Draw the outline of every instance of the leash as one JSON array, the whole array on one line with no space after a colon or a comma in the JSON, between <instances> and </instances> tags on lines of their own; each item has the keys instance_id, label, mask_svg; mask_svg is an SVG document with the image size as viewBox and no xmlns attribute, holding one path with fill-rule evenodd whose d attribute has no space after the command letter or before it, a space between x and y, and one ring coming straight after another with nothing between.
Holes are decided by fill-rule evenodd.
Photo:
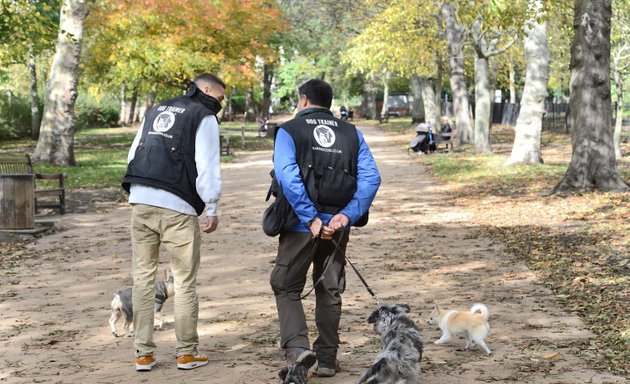
<instances>
[{"instance_id":1,"label":"leash","mask_svg":"<svg viewBox=\"0 0 630 384\"><path fill-rule=\"evenodd\" d=\"M334 256L337 251L341 251L340 247L339 247L338 243L334 242L333 243L335 246L335 250L329 255L327 257L324 262L324 268L317 281L313 285L311 289L305 294L301 296L299 300L301 300L309 296L313 291L317 285L323 281L326 272L334 260ZM318 233L317 239L321 239L321 236L323 231L324 225L320 227L319 235ZM344 232L342 232L340 237L342 237ZM344 255L342 251L342 254L345 258L345 253Z\"/></svg>"},{"instance_id":2,"label":"leash","mask_svg":"<svg viewBox=\"0 0 630 384\"><path fill-rule=\"evenodd\" d=\"M331 239L332 242L336 249L340 251L345 259L352 268L368 292L375 300L377 304L377 306L380 306L380 301L376 295L354 265L350 260L340 248L339 244L333 239Z\"/></svg>"},{"instance_id":3,"label":"leash","mask_svg":"<svg viewBox=\"0 0 630 384\"><path fill-rule=\"evenodd\" d=\"M324 268L318 280L314 283L312 288L305 294L300 297L300 301L305 298L312 293L315 288L323 279L327 270L334 260L334 256L338 251L351 267L368 292L375 300L378 306L380 306L380 301L374 292L370 287L365 279L360 273L356 267L341 249L339 242L332 238L331 241L335 248L332 253L332 254L328 256L325 262ZM323 225L322 228L318 237L322 237L321 236ZM342 237L346 231L342 232L340 237Z\"/></svg>"}]
</instances>

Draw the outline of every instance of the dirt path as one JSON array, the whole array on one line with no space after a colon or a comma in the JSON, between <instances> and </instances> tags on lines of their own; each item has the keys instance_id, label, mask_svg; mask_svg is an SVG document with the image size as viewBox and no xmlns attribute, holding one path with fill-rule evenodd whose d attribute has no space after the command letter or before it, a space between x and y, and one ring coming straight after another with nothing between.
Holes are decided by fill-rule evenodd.
<instances>
[{"instance_id":1,"label":"dirt path","mask_svg":"<svg viewBox=\"0 0 630 384\"><path fill-rule=\"evenodd\" d=\"M247 155L223 166L224 190L220 214L220 232L203 237L202 264L199 278L201 351L210 357L210 366L187 372L175 369L174 332L172 322L172 299L165 304L166 330L156 333L158 367L151 373L136 373L133 369L132 338L113 338L108 327L109 305L114 290L130 285L129 208L123 204L105 213L66 215L60 224L67 229L32 242L16 268L0 284L0 382L27 383L275 383L282 356L278 348L278 323L268 280L278 240L266 237L259 228L269 176L271 152ZM382 301L408 303L412 308L412 315L424 334L425 346L421 383L517 382L522 383L625 383L625 379L591 371L580 357L582 342L592 336L575 315L560 310L550 292L538 284L532 272L503 252L502 245L478 236L472 214L453 208L440 195L446 187L437 185L428 173L405 152L406 137L388 136L373 128L363 128L383 176L383 183L371 213L369 226L355 231L347 252ZM354 274L348 270L348 287L344 297L340 357L344 369L333 379L312 379L312 383L353 383L374 358L379 341L365 321L375 304ZM425 323L433 295L444 307L466 309L479 300L489 306L492 331L487 341L494 354L488 358L480 350L464 351L462 339L440 347L433 344L441 332ZM304 302L312 329L313 298ZM168 255L162 255L162 266L167 266Z\"/></svg>"}]
</instances>

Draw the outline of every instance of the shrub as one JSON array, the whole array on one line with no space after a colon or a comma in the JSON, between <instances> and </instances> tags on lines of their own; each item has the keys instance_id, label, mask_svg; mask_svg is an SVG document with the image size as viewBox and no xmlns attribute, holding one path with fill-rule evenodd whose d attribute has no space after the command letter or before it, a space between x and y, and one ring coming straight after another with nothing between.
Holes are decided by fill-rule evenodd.
<instances>
[{"instance_id":1,"label":"shrub","mask_svg":"<svg viewBox=\"0 0 630 384\"><path fill-rule=\"evenodd\" d=\"M119 118L119 105L115 100L109 99L103 99L99 101L87 96L85 97L79 97L75 106L76 123L76 129L78 130L90 128L110 127L117 126Z\"/></svg>"},{"instance_id":2,"label":"shrub","mask_svg":"<svg viewBox=\"0 0 630 384\"><path fill-rule=\"evenodd\" d=\"M30 99L16 95L10 95L2 93L4 94L0 94L0 139L11 139L28 137L30 135L31 123Z\"/></svg>"}]
</instances>

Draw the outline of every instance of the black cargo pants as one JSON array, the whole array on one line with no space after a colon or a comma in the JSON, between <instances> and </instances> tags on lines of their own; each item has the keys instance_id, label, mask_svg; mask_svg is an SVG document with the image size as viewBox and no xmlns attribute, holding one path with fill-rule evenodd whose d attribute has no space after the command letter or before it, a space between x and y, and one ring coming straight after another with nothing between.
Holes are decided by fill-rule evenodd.
<instances>
[{"instance_id":1,"label":"black cargo pants","mask_svg":"<svg viewBox=\"0 0 630 384\"><path fill-rule=\"evenodd\" d=\"M311 233L287 232L281 233L275 267L272 272L270 282L275 296L280 325L281 347L284 349L297 347L310 349L306 320L302 303L300 298L305 286L309 267L313 262L313 282L317 282L325 267L326 258L335 251L335 247L331 241L313 238ZM325 272L323 280L315 287L316 307L315 317L318 334L312 349L317 355L320 362L335 363L339 342L338 331L342 305L341 294L345 287L344 271L345 263L344 255L349 235L348 231L334 235L335 240L339 243L340 251L335 252L333 261Z\"/></svg>"}]
</instances>

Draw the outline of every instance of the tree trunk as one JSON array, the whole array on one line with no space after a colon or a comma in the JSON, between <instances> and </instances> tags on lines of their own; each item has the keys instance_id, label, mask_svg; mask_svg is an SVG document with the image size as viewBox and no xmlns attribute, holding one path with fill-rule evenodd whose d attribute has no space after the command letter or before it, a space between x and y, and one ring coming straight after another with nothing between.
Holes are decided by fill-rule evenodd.
<instances>
[{"instance_id":1,"label":"tree trunk","mask_svg":"<svg viewBox=\"0 0 630 384\"><path fill-rule=\"evenodd\" d=\"M78 72L82 39L84 30L84 22L88 12L87 0L64 0L60 11L60 25L56 50L50 70L44 111L38 143L32 157L34 161L49 162L55 165L64 166L75 166L74 145L75 120L74 107L77 96Z\"/></svg>"},{"instance_id":2,"label":"tree trunk","mask_svg":"<svg viewBox=\"0 0 630 384\"><path fill-rule=\"evenodd\" d=\"M40 123L39 114L39 98L37 86L36 59L32 44L29 48L29 65L31 96L31 138L36 140L39 136Z\"/></svg>"},{"instance_id":3,"label":"tree trunk","mask_svg":"<svg viewBox=\"0 0 630 384\"><path fill-rule=\"evenodd\" d=\"M369 78L365 78L363 86L363 99L362 108L363 106L362 116L366 119L377 119L376 102L376 87L373 79Z\"/></svg>"},{"instance_id":4,"label":"tree trunk","mask_svg":"<svg viewBox=\"0 0 630 384\"><path fill-rule=\"evenodd\" d=\"M490 80L489 58L497 55L505 51L512 45L515 40L505 45L501 49L497 49L497 45L501 39L499 33L495 33L495 36L488 37L488 31L482 29L483 18L479 17L473 23L471 28L473 44L477 55L475 63L475 135L474 139L475 145L475 151L479 153L486 153L491 151L490 135L491 121L491 110L493 98Z\"/></svg>"},{"instance_id":5,"label":"tree trunk","mask_svg":"<svg viewBox=\"0 0 630 384\"><path fill-rule=\"evenodd\" d=\"M138 100L138 90L137 86L134 86L132 96L130 102L129 113L127 123L130 126L132 126L134 122L135 112L136 114L136 108Z\"/></svg>"},{"instance_id":6,"label":"tree trunk","mask_svg":"<svg viewBox=\"0 0 630 384\"><path fill-rule=\"evenodd\" d=\"M438 106L436 103L436 98L434 84L434 79L426 78L421 78L422 99L423 101L426 121L429 122L434 129L439 129L439 113Z\"/></svg>"},{"instance_id":7,"label":"tree trunk","mask_svg":"<svg viewBox=\"0 0 630 384\"><path fill-rule=\"evenodd\" d=\"M603 191L628 191L630 188L620 177L614 153L611 123L610 54L611 0L575 0L574 35L571 52L570 109L572 124L572 158L563 180L554 188L553 192L583 191L593 188Z\"/></svg>"},{"instance_id":8,"label":"tree trunk","mask_svg":"<svg viewBox=\"0 0 630 384\"><path fill-rule=\"evenodd\" d=\"M437 76L435 86L435 101L437 108L438 112L438 116L443 116L442 105L442 96L443 88L442 84L443 80L443 73L442 58L440 57L437 61Z\"/></svg>"},{"instance_id":9,"label":"tree trunk","mask_svg":"<svg viewBox=\"0 0 630 384\"><path fill-rule=\"evenodd\" d=\"M233 107L232 104L232 96L231 92L226 95L227 98L225 115L224 115L226 120L230 121L234 121Z\"/></svg>"},{"instance_id":10,"label":"tree trunk","mask_svg":"<svg viewBox=\"0 0 630 384\"><path fill-rule=\"evenodd\" d=\"M489 82L489 61L487 57L480 57L478 56L475 61L475 127L474 136L475 152L480 153L486 153L491 152L490 133L490 120L492 100L492 94Z\"/></svg>"},{"instance_id":11,"label":"tree trunk","mask_svg":"<svg viewBox=\"0 0 630 384\"><path fill-rule=\"evenodd\" d=\"M383 81L383 103L382 108L380 114L381 117L386 118L388 115L389 90L389 79L390 75L388 71L384 76Z\"/></svg>"},{"instance_id":12,"label":"tree trunk","mask_svg":"<svg viewBox=\"0 0 630 384\"><path fill-rule=\"evenodd\" d=\"M156 92L154 91L150 91L147 96L147 98L145 114L146 116L146 111L149 111L155 104L156 96Z\"/></svg>"},{"instance_id":13,"label":"tree trunk","mask_svg":"<svg viewBox=\"0 0 630 384\"><path fill-rule=\"evenodd\" d=\"M120 126L126 126L126 83L123 83L121 87L120 98L119 123Z\"/></svg>"},{"instance_id":14,"label":"tree trunk","mask_svg":"<svg viewBox=\"0 0 630 384\"><path fill-rule=\"evenodd\" d=\"M456 122L457 136L460 144L471 143L473 135L470 114L469 98L464 74L463 27L457 23L455 11L452 5L445 3L442 7L442 11L446 26L446 34L449 50L450 72L451 73L450 80Z\"/></svg>"},{"instance_id":15,"label":"tree trunk","mask_svg":"<svg viewBox=\"0 0 630 384\"><path fill-rule=\"evenodd\" d=\"M513 66L511 65L509 69L509 86L510 100L510 104L516 104L516 96L515 75L515 70Z\"/></svg>"},{"instance_id":16,"label":"tree trunk","mask_svg":"<svg viewBox=\"0 0 630 384\"><path fill-rule=\"evenodd\" d=\"M244 119L247 121L256 121L256 111L254 99L254 93L253 86L250 86L247 90L245 104L245 112Z\"/></svg>"},{"instance_id":17,"label":"tree trunk","mask_svg":"<svg viewBox=\"0 0 630 384\"><path fill-rule=\"evenodd\" d=\"M435 100L438 110L438 116L442 116L444 114L442 108L443 76L444 70L444 63L442 55L440 50L437 50L436 57L436 73L435 96L436 100ZM438 33L437 35L438 41L445 41L445 35L443 25L443 18L442 13L438 9L437 16L437 25ZM440 0L438 8L441 7L441 2Z\"/></svg>"},{"instance_id":18,"label":"tree trunk","mask_svg":"<svg viewBox=\"0 0 630 384\"><path fill-rule=\"evenodd\" d=\"M422 97L422 89L421 85L422 79L420 76L413 74L410 80L410 88L412 99L410 105L410 111L412 118L412 124L416 125L417 124L425 122L425 114L424 105Z\"/></svg>"},{"instance_id":19,"label":"tree trunk","mask_svg":"<svg viewBox=\"0 0 630 384\"><path fill-rule=\"evenodd\" d=\"M511 154L506 165L521 163L532 165L538 165L543 163L540 148L541 142L542 120L545 111L544 102L547 95L547 90L549 75L550 54L547 43L547 34L546 23L537 24L535 19L530 19L525 43L526 76L520 110L515 129L515 138Z\"/></svg>"},{"instance_id":20,"label":"tree trunk","mask_svg":"<svg viewBox=\"0 0 630 384\"><path fill-rule=\"evenodd\" d=\"M267 119L270 115L271 101L271 88L273 80L274 74L274 65L271 63L265 63L263 69L264 67L263 80L263 89L262 112L262 117Z\"/></svg>"},{"instance_id":21,"label":"tree trunk","mask_svg":"<svg viewBox=\"0 0 630 384\"><path fill-rule=\"evenodd\" d=\"M616 159L618 160L622 158L621 145L621 133L623 117L623 85L625 81L624 77L619 69L620 65L619 61L619 57L614 57L613 73L616 90L617 105L615 114L615 118L613 140L613 146Z\"/></svg>"}]
</instances>

